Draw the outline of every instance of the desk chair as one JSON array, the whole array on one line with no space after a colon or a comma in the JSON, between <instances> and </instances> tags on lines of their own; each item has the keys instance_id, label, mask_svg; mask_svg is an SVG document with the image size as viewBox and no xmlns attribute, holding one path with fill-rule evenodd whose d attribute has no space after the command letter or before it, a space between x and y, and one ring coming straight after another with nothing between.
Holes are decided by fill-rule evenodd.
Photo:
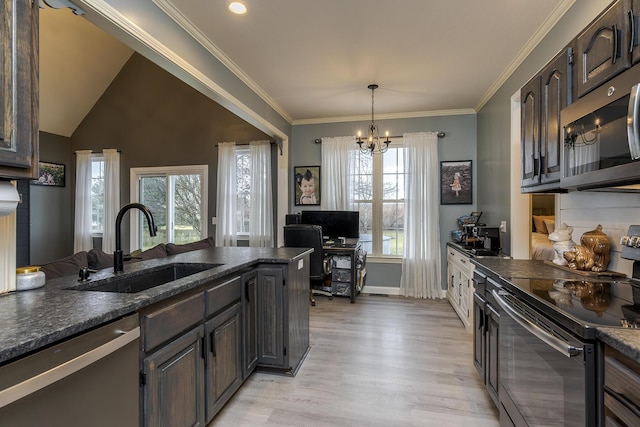
<instances>
[{"instance_id":1,"label":"desk chair","mask_svg":"<svg viewBox=\"0 0 640 427\"><path fill-rule=\"evenodd\" d=\"M311 253L309 262L310 280L310 300L312 305L315 306L314 295L323 295L333 299L333 295L329 292L312 288L314 283L320 283L322 286L326 277L330 272L329 263L325 261L323 246L322 227L317 225L301 224L284 225L284 247L291 247L313 248L315 250Z\"/></svg>"}]
</instances>

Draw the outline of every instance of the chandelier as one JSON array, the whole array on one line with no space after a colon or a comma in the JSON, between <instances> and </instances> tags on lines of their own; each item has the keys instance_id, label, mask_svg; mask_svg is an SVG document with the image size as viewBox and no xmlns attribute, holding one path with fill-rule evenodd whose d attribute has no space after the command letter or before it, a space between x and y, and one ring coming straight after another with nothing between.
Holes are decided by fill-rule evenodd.
<instances>
[{"instance_id":1,"label":"chandelier","mask_svg":"<svg viewBox=\"0 0 640 427\"><path fill-rule=\"evenodd\" d=\"M374 118L374 92L379 86L376 84L371 84L367 87L371 90L371 124L369 125L368 134L365 140L362 139L361 131L358 131L358 136L357 143L362 153L367 153L372 155L386 152L390 143L388 132L386 134L386 139L383 141L380 140L378 127L375 123Z\"/></svg>"}]
</instances>

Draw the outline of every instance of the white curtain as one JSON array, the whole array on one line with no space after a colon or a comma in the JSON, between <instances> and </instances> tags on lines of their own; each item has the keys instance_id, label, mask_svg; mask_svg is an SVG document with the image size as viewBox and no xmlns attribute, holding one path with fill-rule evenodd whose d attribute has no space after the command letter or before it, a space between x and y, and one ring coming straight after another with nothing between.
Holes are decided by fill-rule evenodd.
<instances>
[{"instance_id":1,"label":"white curtain","mask_svg":"<svg viewBox=\"0 0 640 427\"><path fill-rule=\"evenodd\" d=\"M237 192L235 142L226 142L218 145L217 191L217 200L216 205L217 213L216 238L215 240L216 246L237 246L236 216L237 208Z\"/></svg>"},{"instance_id":2,"label":"white curtain","mask_svg":"<svg viewBox=\"0 0 640 427\"><path fill-rule=\"evenodd\" d=\"M252 141L250 145L251 173L251 197L249 211L249 242L250 246L264 247L273 247L273 217L271 167L271 146L270 141Z\"/></svg>"},{"instance_id":3,"label":"white curtain","mask_svg":"<svg viewBox=\"0 0 640 427\"><path fill-rule=\"evenodd\" d=\"M107 253L111 253L115 251L115 222L117 214L120 208L120 153L115 149L104 149L103 152L105 165L104 188L104 225L102 241L102 250Z\"/></svg>"},{"instance_id":4,"label":"white curtain","mask_svg":"<svg viewBox=\"0 0 640 427\"><path fill-rule=\"evenodd\" d=\"M437 132L406 133L403 137L403 143L405 147L405 168L407 175L405 198L404 239L404 253L401 281L401 293L408 297L423 298L445 298L445 292L441 286L441 265L439 219L439 171L437 139Z\"/></svg>"},{"instance_id":5,"label":"white curtain","mask_svg":"<svg viewBox=\"0 0 640 427\"><path fill-rule=\"evenodd\" d=\"M75 206L74 237L74 253L92 249L91 226L92 222L91 201L91 182L92 178L91 167L91 162L92 150L80 150L76 152L76 183Z\"/></svg>"},{"instance_id":6,"label":"white curtain","mask_svg":"<svg viewBox=\"0 0 640 427\"><path fill-rule=\"evenodd\" d=\"M357 148L356 140L356 136L348 136L344 137L322 137L321 201L320 202L322 210L350 210L351 187L350 182L350 171L351 159L350 152Z\"/></svg>"}]
</instances>

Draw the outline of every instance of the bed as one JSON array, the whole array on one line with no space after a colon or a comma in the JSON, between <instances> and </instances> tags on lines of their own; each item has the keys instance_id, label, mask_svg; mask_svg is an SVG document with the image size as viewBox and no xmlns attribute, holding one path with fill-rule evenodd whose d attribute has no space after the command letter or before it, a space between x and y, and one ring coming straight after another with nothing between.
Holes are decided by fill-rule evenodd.
<instances>
[{"instance_id":1,"label":"bed","mask_svg":"<svg viewBox=\"0 0 640 427\"><path fill-rule=\"evenodd\" d=\"M553 261L556 252L553 249L553 242L548 239L550 233L554 232L555 226L555 217L552 215L532 215L533 225L533 231L531 234L531 260L546 260Z\"/></svg>"}]
</instances>

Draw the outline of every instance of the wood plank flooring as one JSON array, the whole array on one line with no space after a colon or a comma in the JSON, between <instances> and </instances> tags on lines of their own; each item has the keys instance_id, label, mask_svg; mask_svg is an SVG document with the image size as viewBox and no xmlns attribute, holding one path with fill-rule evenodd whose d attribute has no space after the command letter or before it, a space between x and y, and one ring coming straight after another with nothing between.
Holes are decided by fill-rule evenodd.
<instances>
[{"instance_id":1,"label":"wood plank flooring","mask_svg":"<svg viewBox=\"0 0 640 427\"><path fill-rule=\"evenodd\" d=\"M310 308L310 337L311 349L296 377L286 377L254 372L209 426L498 426L498 414L475 370L472 359L472 335L466 333L462 324L446 300L419 300L401 297L362 294L354 305L346 298L316 298L317 305Z\"/></svg>"}]
</instances>

